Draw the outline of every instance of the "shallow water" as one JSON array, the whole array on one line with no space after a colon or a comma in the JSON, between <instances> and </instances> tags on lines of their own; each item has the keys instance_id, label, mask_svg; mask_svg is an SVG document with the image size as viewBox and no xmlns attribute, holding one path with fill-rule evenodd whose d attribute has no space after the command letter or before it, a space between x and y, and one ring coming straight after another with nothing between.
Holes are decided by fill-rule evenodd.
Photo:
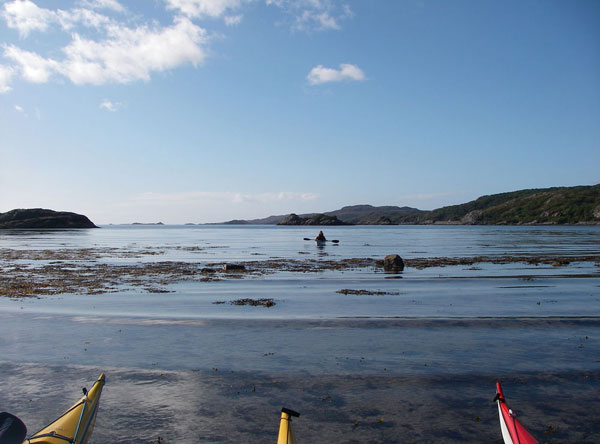
<instances>
[{"instance_id":1,"label":"shallow water","mask_svg":"<svg viewBox=\"0 0 600 444\"><path fill-rule=\"evenodd\" d=\"M550 226L544 227L504 226L365 226L329 227L203 225L179 226L152 226L124 225L119 226L104 226L100 229L88 230L54 230L40 231L18 230L0 232L0 244L2 248L27 249L127 248L132 251L150 249L164 252L159 259L171 260L210 261L214 259L227 261L272 258L298 258L330 256L337 257L377 257L396 252L405 258L418 257L453 257L487 255L554 254L580 255L599 252L600 240L600 226ZM321 227L329 240L340 240L339 245L329 244L323 249L317 249L312 241L303 241L303 238L313 238ZM155 256L137 259L156 260ZM202 249L189 251L197 246ZM297 255L306 252L306 257Z\"/></svg>"},{"instance_id":2,"label":"shallow water","mask_svg":"<svg viewBox=\"0 0 600 444\"><path fill-rule=\"evenodd\" d=\"M274 441L280 404L302 411L297 426L299 442L491 442L500 438L492 399L495 379L506 382L530 428L543 442L600 442L599 400L600 360L600 269L596 261L576 261L559 266L518 262L404 269L403 273L387 274L374 267L307 272L274 271L203 283L197 280L169 281L163 285L171 293L150 293L139 287L123 287L109 294L65 294L18 299L0 298L0 376L0 409L17 412L33 430L58 414L78 397L78 387L105 371L108 381L94 437L98 442L157 442L158 435L170 442L231 442L233 438L253 442ZM407 258L491 256L587 256L600 254L600 227L325 227L327 237L341 242L320 248L302 238L315 236L317 227L148 226L108 226L96 231L0 232L0 251L77 253L73 258L48 259L44 254L0 261L3 270L52 264L77 269L78 264L146 264L173 260L205 265L269 260L335 260L365 257L380 259L393 252ZM228 303L239 298L273 298L274 307L235 306ZM341 294L344 289L385 293L381 294ZM50 383L51 389L41 386L40 378ZM464 407L464 415L451 412Z\"/></svg>"}]
</instances>

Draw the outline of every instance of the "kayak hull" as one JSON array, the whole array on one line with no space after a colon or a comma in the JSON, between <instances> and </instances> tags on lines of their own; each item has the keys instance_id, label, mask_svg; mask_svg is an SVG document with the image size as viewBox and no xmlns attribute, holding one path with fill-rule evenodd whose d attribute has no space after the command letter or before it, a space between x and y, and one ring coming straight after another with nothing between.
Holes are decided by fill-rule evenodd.
<instances>
[{"instance_id":1,"label":"kayak hull","mask_svg":"<svg viewBox=\"0 0 600 444\"><path fill-rule=\"evenodd\" d=\"M50 424L31 436L22 443L25 444L64 444L68 442L74 444L86 444L94 429L96 417L99 405L100 397L105 381L105 377L102 373L98 379L87 393L62 415Z\"/></svg>"},{"instance_id":2,"label":"kayak hull","mask_svg":"<svg viewBox=\"0 0 600 444\"><path fill-rule=\"evenodd\" d=\"M497 400L500 424L502 436L505 444L540 444L527 430L520 422L512 410L508 406L505 401L500 383L497 381L497 392L496 396Z\"/></svg>"},{"instance_id":3,"label":"kayak hull","mask_svg":"<svg viewBox=\"0 0 600 444\"><path fill-rule=\"evenodd\" d=\"M296 439L292 427L292 417L297 417L300 415L298 413L288 409L283 408L281 414L280 424L278 436L277 444L296 444Z\"/></svg>"}]
</instances>

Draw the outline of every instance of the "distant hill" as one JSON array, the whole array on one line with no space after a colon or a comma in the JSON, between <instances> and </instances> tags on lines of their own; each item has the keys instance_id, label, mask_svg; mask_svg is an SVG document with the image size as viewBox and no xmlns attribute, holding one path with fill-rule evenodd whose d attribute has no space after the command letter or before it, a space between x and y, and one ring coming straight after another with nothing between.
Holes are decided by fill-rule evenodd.
<instances>
[{"instance_id":1,"label":"distant hill","mask_svg":"<svg viewBox=\"0 0 600 444\"><path fill-rule=\"evenodd\" d=\"M52 210L36 208L38 209L16 209L4 213L0 213L0 229L38 229L77 228L98 228L95 224L89 220L86 216L69 212L57 212Z\"/></svg>"},{"instance_id":2,"label":"distant hill","mask_svg":"<svg viewBox=\"0 0 600 444\"><path fill-rule=\"evenodd\" d=\"M302 219L306 219L325 216L334 216L345 224L366 225L420 224L458 224L491 225L546 224L600 224L600 185L593 186L559 187L540 189L530 189L484 196L467 203L440 208L432 211L425 211L409 207L360 205L350 206L321 214L313 213L296 216ZM229 221L228 224L278 224L292 215L279 215L262 219Z\"/></svg>"},{"instance_id":3,"label":"distant hill","mask_svg":"<svg viewBox=\"0 0 600 444\"><path fill-rule=\"evenodd\" d=\"M343 207L342 209L324 213L325 215L334 216L346 223L361 225L381 225L402 224L417 223L423 215L429 213L415 208L407 207L387 206L355 205Z\"/></svg>"},{"instance_id":4,"label":"distant hill","mask_svg":"<svg viewBox=\"0 0 600 444\"><path fill-rule=\"evenodd\" d=\"M492 225L515 224L572 224L585 223L600 224L600 185L593 186L563 187L540 189L531 189L485 196L464 204L445 207L432 211L422 217L420 223L488 224Z\"/></svg>"},{"instance_id":5,"label":"distant hill","mask_svg":"<svg viewBox=\"0 0 600 444\"><path fill-rule=\"evenodd\" d=\"M377 207L369 205L356 205L354 206L346 206L341 209L324 213L310 213L297 215L293 214L287 215L276 215L261 219L245 220L232 220L224 223L237 225L248 224L268 224L299 225L305 223L298 220L290 221L283 223L285 219L294 216L307 220L308 224L314 224L318 217L322 222L333 221L322 216L335 217L344 224L366 225L383 224L401 224L416 223L421 215L425 214L428 212L408 207L385 206Z\"/></svg>"}]
</instances>

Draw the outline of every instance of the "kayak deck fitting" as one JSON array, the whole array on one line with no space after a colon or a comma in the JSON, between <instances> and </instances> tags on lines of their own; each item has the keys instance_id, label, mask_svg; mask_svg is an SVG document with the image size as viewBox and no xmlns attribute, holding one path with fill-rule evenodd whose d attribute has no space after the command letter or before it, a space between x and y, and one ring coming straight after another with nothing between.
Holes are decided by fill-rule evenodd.
<instances>
[{"instance_id":1,"label":"kayak deck fitting","mask_svg":"<svg viewBox=\"0 0 600 444\"><path fill-rule=\"evenodd\" d=\"M292 417L299 417L300 414L292 410L286 408L282 408L281 413L280 425L278 437L277 444L296 444L296 439L292 427Z\"/></svg>"}]
</instances>

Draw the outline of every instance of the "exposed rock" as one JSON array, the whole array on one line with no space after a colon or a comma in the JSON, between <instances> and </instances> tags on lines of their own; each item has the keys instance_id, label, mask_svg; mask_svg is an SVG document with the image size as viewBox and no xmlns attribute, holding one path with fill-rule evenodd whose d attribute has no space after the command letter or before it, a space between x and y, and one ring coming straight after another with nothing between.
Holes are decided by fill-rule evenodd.
<instances>
[{"instance_id":1,"label":"exposed rock","mask_svg":"<svg viewBox=\"0 0 600 444\"><path fill-rule=\"evenodd\" d=\"M376 220L371 223L370 221L368 224L369 225L397 225L397 224L391 221L390 218L389 218L385 216L381 216Z\"/></svg>"},{"instance_id":2,"label":"exposed rock","mask_svg":"<svg viewBox=\"0 0 600 444\"><path fill-rule=\"evenodd\" d=\"M223 271L229 271L227 272L236 271L245 271L246 269L244 265L236 264L224 264L223 267Z\"/></svg>"},{"instance_id":3,"label":"exposed rock","mask_svg":"<svg viewBox=\"0 0 600 444\"><path fill-rule=\"evenodd\" d=\"M266 307L268 308L276 305L273 299L269 298L264 298L256 299L246 298L244 299L240 299L229 302L233 305L239 305L260 306Z\"/></svg>"},{"instance_id":4,"label":"exposed rock","mask_svg":"<svg viewBox=\"0 0 600 444\"><path fill-rule=\"evenodd\" d=\"M483 212L482 210L473 210L464 216L460 221L464 224L472 225L470 224L476 224L481 220Z\"/></svg>"},{"instance_id":5,"label":"exposed rock","mask_svg":"<svg viewBox=\"0 0 600 444\"><path fill-rule=\"evenodd\" d=\"M402 271L404 268L404 261L400 256L396 254L388 255L384 258L383 265L385 271Z\"/></svg>"},{"instance_id":6,"label":"exposed rock","mask_svg":"<svg viewBox=\"0 0 600 444\"><path fill-rule=\"evenodd\" d=\"M99 228L92 222L86 216L70 212L57 212L52 210L36 208L38 209L17 209L4 213L0 213L0 229L57 229L66 228L70 229L79 228Z\"/></svg>"}]
</instances>

